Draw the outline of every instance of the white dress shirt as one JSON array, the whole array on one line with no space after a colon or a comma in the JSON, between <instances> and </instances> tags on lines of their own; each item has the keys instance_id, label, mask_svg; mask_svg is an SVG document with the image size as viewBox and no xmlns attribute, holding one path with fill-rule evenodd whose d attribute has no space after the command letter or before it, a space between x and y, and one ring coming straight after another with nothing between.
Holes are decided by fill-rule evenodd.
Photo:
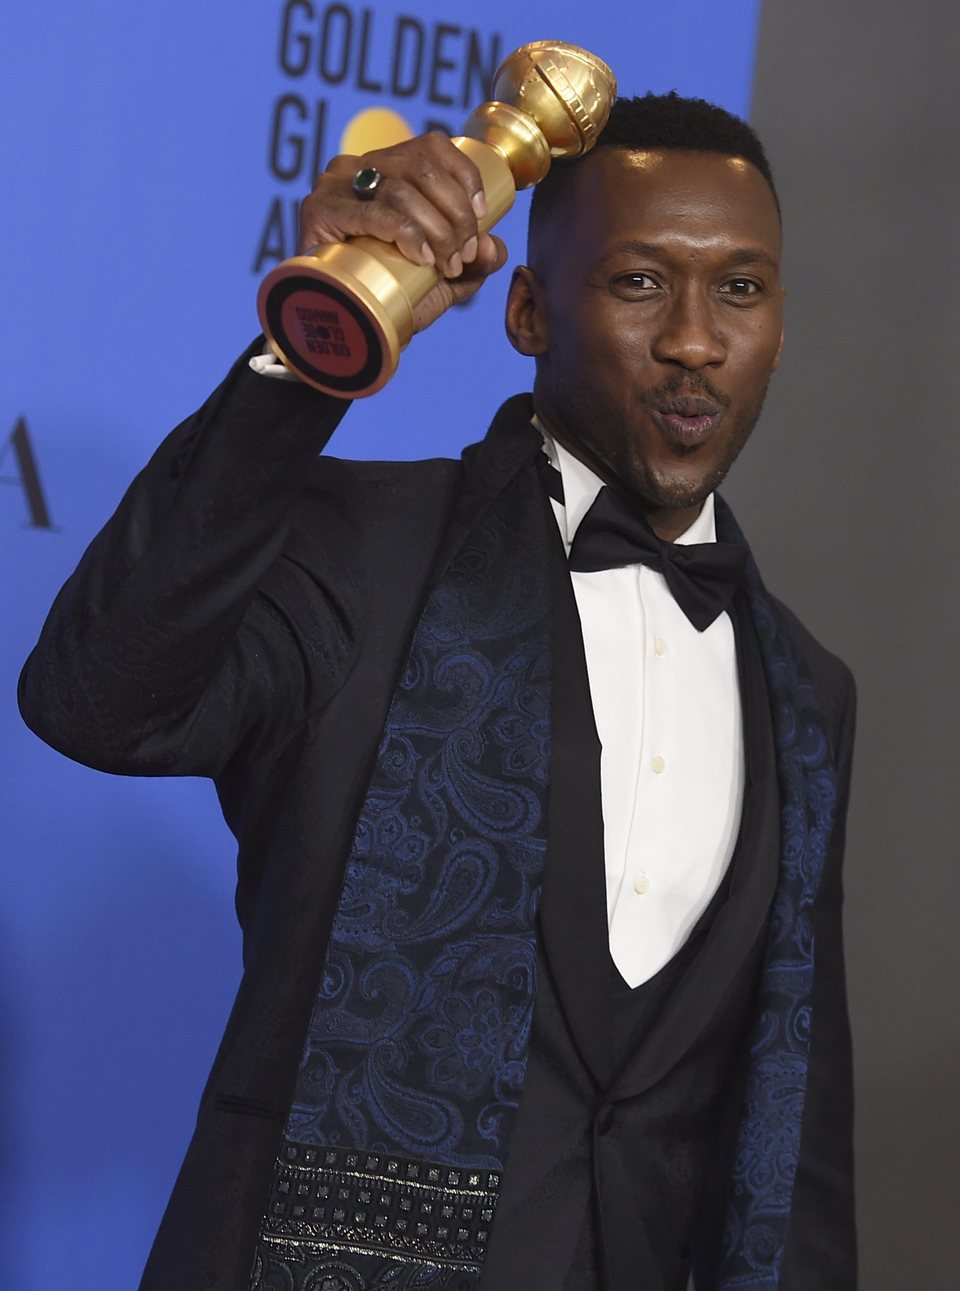
<instances>
[{"instance_id":1,"label":"white dress shirt","mask_svg":"<svg viewBox=\"0 0 960 1291\"><path fill-rule=\"evenodd\" d=\"M570 573L581 623L592 704L601 747L601 783L609 938L612 959L631 988L654 976L682 946L715 893L730 862L739 829L744 781L742 724L732 623L726 612L701 634L677 605L661 574L637 563L619 569ZM603 483L590 469L544 433L544 450L562 476L565 503L551 502L568 555L576 530ZM716 542L712 494L679 543Z\"/></svg>"}]
</instances>

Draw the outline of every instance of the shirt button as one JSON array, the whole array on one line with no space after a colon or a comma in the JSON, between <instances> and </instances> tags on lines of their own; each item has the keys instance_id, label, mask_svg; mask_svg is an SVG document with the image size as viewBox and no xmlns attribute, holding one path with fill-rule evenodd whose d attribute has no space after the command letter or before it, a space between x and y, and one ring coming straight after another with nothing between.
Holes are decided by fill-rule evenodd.
<instances>
[{"instance_id":1,"label":"shirt button","mask_svg":"<svg viewBox=\"0 0 960 1291\"><path fill-rule=\"evenodd\" d=\"M663 638L656 636L654 643L654 647L656 655L662 657L667 654L667 644Z\"/></svg>"},{"instance_id":2,"label":"shirt button","mask_svg":"<svg viewBox=\"0 0 960 1291\"><path fill-rule=\"evenodd\" d=\"M652 758L651 767L654 773L658 775L663 773L666 768L666 760L660 755L656 755Z\"/></svg>"},{"instance_id":3,"label":"shirt button","mask_svg":"<svg viewBox=\"0 0 960 1291\"><path fill-rule=\"evenodd\" d=\"M633 885L635 893L642 895L648 892L650 888L650 879L644 874L640 874L635 877Z\"/></svg>"}]
</instances>

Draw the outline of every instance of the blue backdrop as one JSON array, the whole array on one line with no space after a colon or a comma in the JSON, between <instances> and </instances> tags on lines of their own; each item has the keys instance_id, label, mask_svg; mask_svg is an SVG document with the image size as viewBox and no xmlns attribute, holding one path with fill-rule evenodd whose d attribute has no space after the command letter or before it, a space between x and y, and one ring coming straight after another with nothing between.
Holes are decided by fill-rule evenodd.
<instances>
[{"instance_id":1,"label":"blue backdrop","mask_svg":"<svg viewBox=\"0 0 960 1291\"><path fill-rule=\"evenodd\" d=\"M115 779L65 761L26 732L15 711L14 682L55 592L160 436L195 407L257 329L254 301L258 279L294 246L295 207L316 172L374 107L390 107L416 132L429 125L458 131L500 57L524 41L555 36L591 48L613 66L626 93L671 89L706 97L747 114L760 0L609 6L558 3L545 24L532 6L493 0L481 7L430 3L368 7L300 0L169 0L162 6L52 0L44 5L6 7L0 118L6 198L0 212L5 256L0 334L0 519L3 598L0 705L4 758L0 1050L3 1056L2 1282L21 1291L64 1286L123 1291L135 1285L191 1128L193 1112L239 976L239 939L232 917L233 847L206 783ZM346 456L403 458L454 452L481 434L500 397L529 385L527 369L502 339L501 314L508 269L472 304L413 342L391 387L352 411L331 449ZM515 261L522 258L525 198L501 229Z\"/></svg>"}]
</instances>

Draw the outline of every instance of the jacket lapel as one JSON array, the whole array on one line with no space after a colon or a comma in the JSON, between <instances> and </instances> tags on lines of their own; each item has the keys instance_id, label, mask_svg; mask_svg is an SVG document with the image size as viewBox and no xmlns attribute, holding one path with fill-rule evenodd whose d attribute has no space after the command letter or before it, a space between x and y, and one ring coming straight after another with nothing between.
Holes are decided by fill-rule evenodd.
<instances>
[{"instance_id":1,"label":"jacket lapel","mask_svg":"<svg viewBox=\"0 0 960 1291\"><path fill-rule=\"evenodd\" d=\"M541 933L561 1004L577 1049L602 1092L608 1088L613 1074L612 999L610 987L600 766L601 747L593 714L579 617L560 536L552 517L548 516L551 525L550 568L553 619L552 742L548 812L548 851L541 908Z\"/></svg>"},{"instance_id":2,"label":"jacket lapel","mask_svg":"<svg viewBox=\"0 0 960 1291\"><path fill-rule=\"evenodd\" d=\"M744 584L759 645L772 720L781 825L780 866L749 1048L745 1101L735 1156L726 1226L739 1240L727 1245L717 1285L724 1291L750 1286L755 1291L776 1291L798 1167L808 1068L815 947L810 921L833 829L837 795L837 777L830 742L810 675L789 628L749 558ZM728 508L718 498L717 537L747 546Z\"/></svg>"},{"instance_id":3,"label":"jacket lapel","mask_svg":"<svg viewBox=\"0 0 960 1291\"><path fill-rule=\"evenodd\" d=\"M539 918L540 932L564 1011L578 1050L600 1088L608 1088L612 1073L611 1004L609 991L602 818L599 774L600 746L593 717L579 619L559 534L544 495L542 519L548 535L550 588L552 604L551 767L548 806L548 856ZM463 488L431 575L431 584L437 583L479 519L520 469L537 458L543 440L531 423L534 408L529 394L510 398L499 411L483 442L465 451Z\"/></svg>"},{"instance_id":4,"label":"jacket lapel","mask_svg":"<svg viewBox=\"0 0 960 1291\"><path fill-rule=\"evenodd\" d=\"M463 482L451 517L428 579L428 589L436 585L486 509L524 465L534 460L541 449L541 436L531 423L533 405L530 395L517 395L506 401L500 408L483 441L468 447L463 454Z\"/></svg>"}]
</instances>

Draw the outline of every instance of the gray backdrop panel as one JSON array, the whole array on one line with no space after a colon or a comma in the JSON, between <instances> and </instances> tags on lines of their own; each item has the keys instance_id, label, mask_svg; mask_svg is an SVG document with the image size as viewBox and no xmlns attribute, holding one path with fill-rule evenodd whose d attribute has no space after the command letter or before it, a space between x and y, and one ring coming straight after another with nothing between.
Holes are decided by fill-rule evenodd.
<instances>
[{"instance_id":1,"label":"gray backdrop panel","mask_svg":"<svg viewBox=\"0 0 960 1291\"><path fill-rule=\"evenodd\" d=\"M859 1215L863 1291L956 1287L958 1266L958 980L957 703L953 676L960 647L957 576L960 559L957 488L960 466L957 285L960 280L957 229L960 195L959 9L947 0L923 0L919 5L766 1L762 23L752 120L770 151L785 213L788 345L757 436L725 490L747 530L767 580L855 670L860 688L860 722L847 874L848 956L857 1062Z\"/></svg>"}]
</instances>

